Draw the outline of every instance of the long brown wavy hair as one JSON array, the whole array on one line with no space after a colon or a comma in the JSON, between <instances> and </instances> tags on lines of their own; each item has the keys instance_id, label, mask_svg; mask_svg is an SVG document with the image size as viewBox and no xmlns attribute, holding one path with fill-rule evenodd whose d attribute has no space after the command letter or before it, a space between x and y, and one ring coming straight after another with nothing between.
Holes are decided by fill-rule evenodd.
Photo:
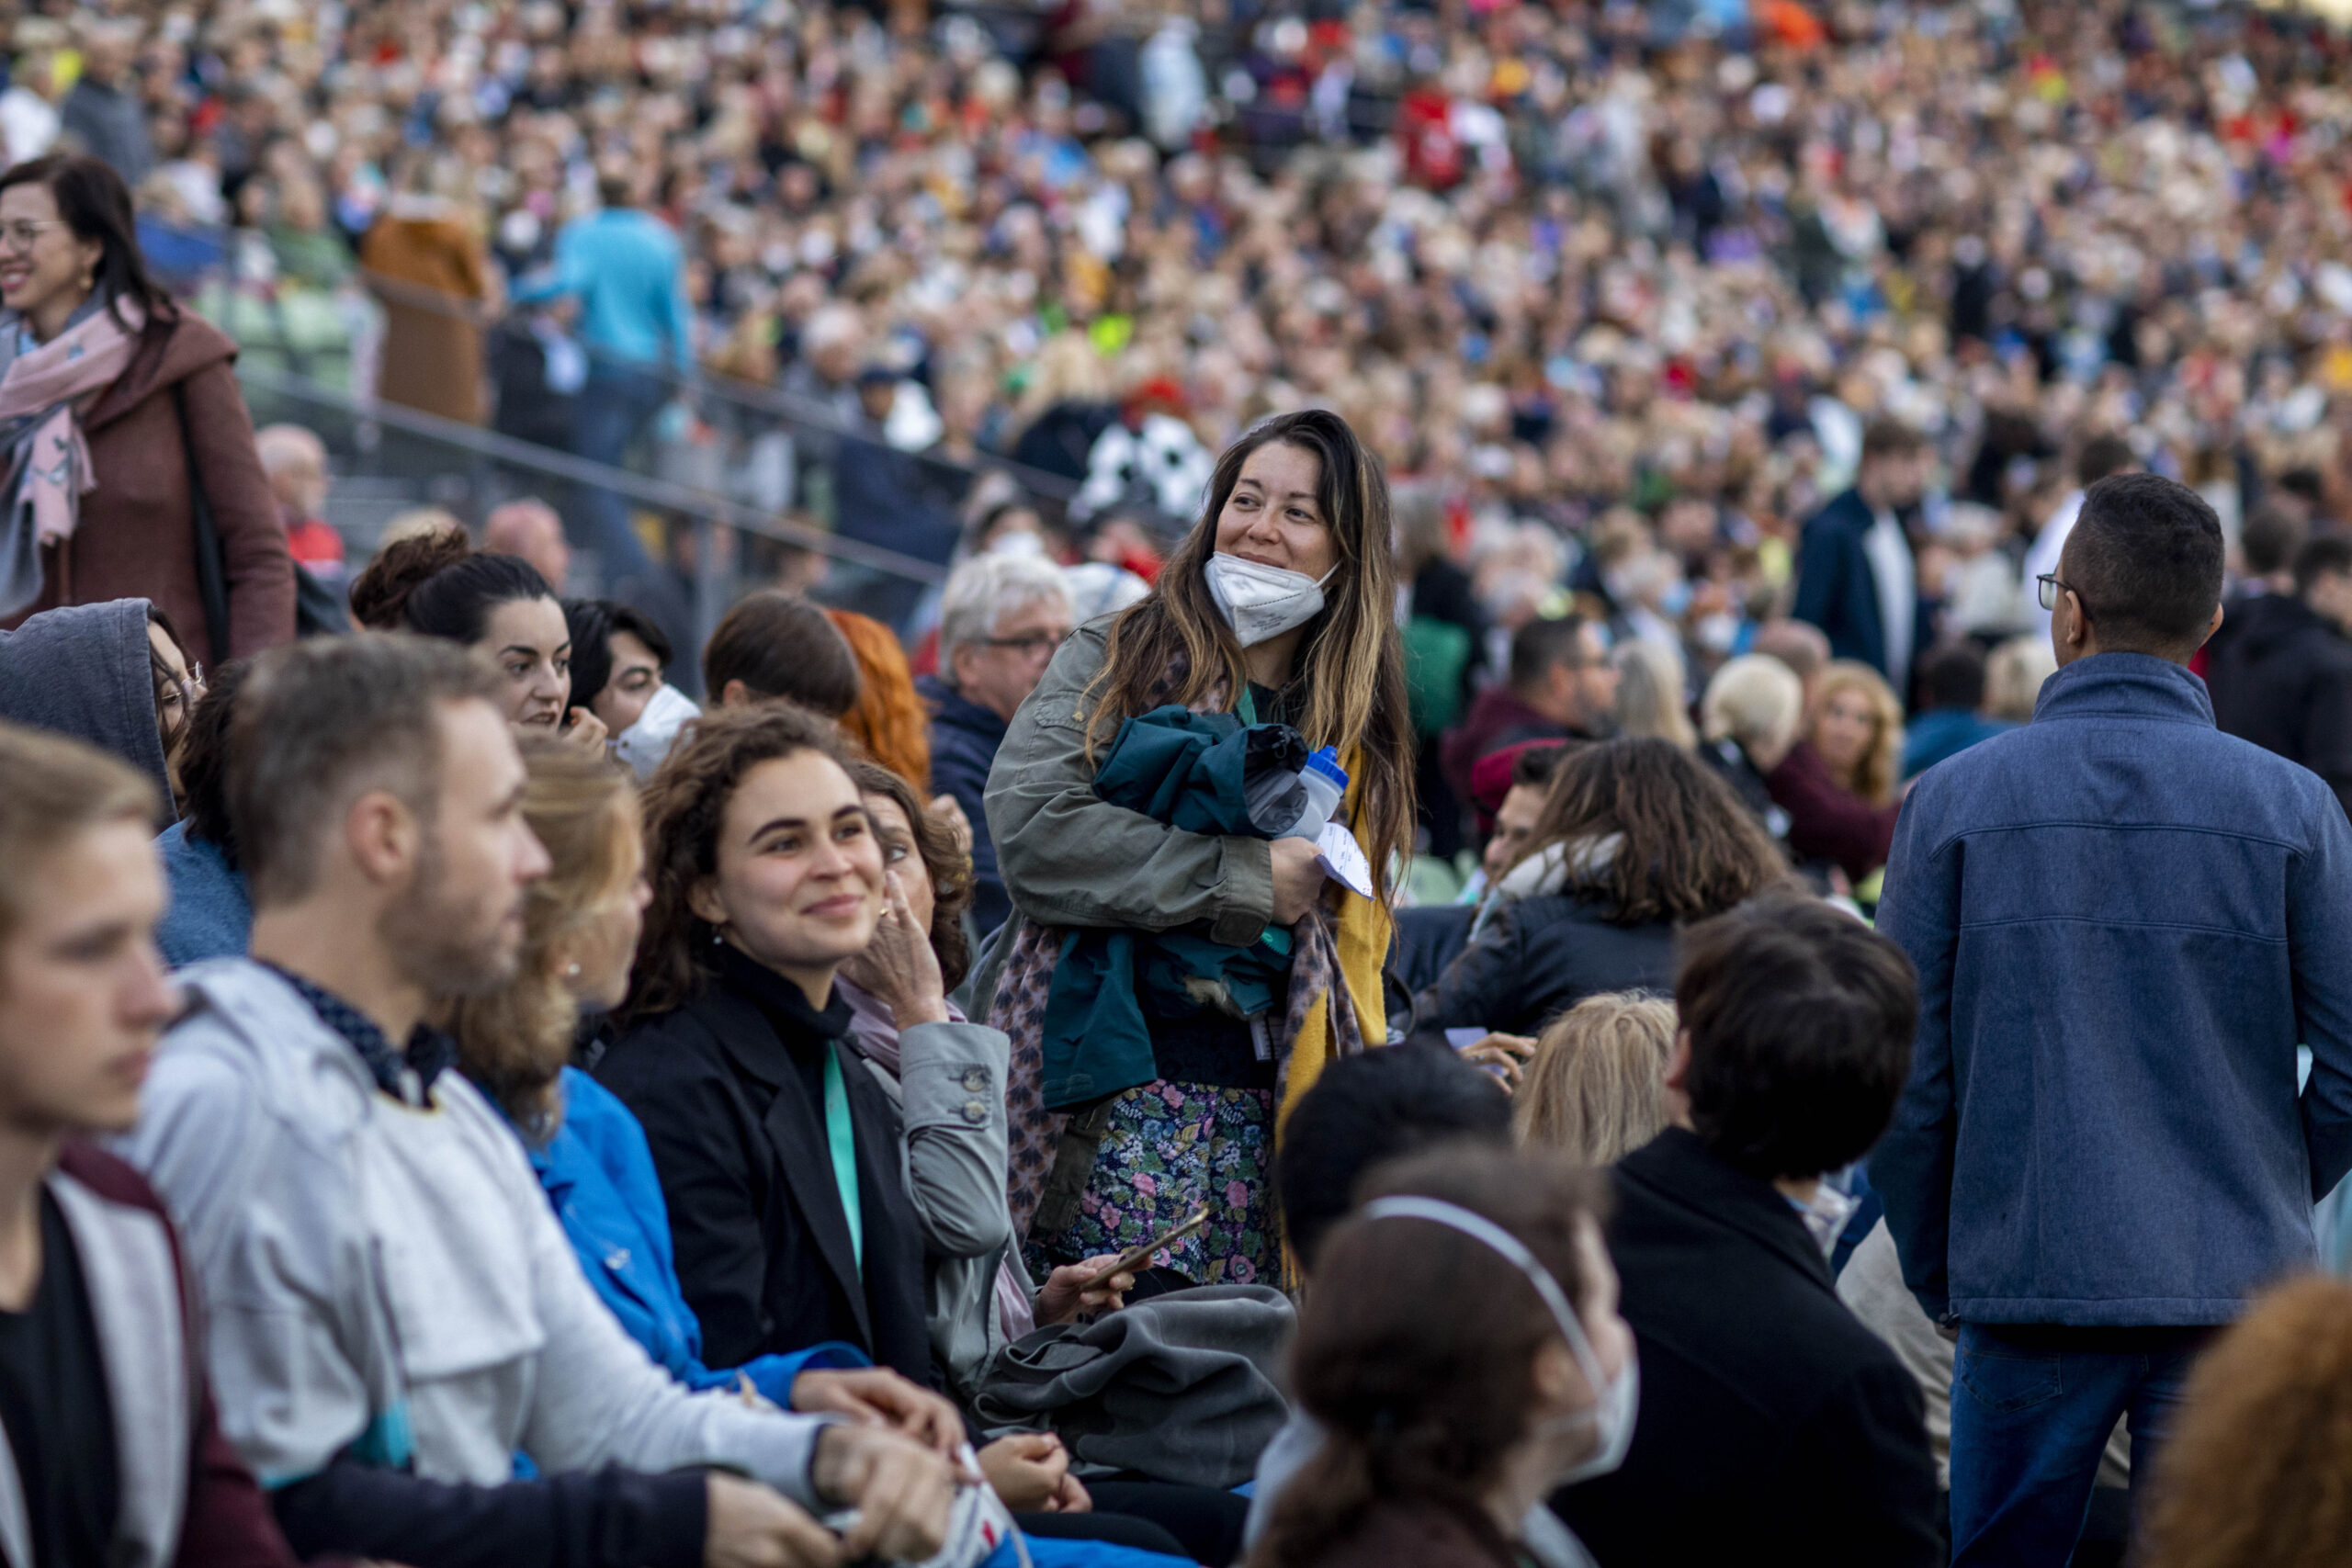
<instances>
[{"instance_id":1,"label":"long brown wavy hair","mask_svg":"<svg viewBox=\"0 0 2352 1568\"><path fill-rule=\"evenodd\" d=\"M934 895L929 937L942 971L944 988L952 992L970 971L970 950L961 919L972 902L975 887L971 860L952 831L925 811L920 799L903 777L877 763L857 761L849 765L851 777L861 795L878 795L894 801L911 827L914 852L922 858Z\"/></svg>"},{"instance_id":2,"label":"long brown wavy hair","mask_svg":"<svg viewBox=\"0 0 2352 1568\"><path fill-rule=\"evenodd\" d=\"M1319 1246L1291 1356L1294 1396L1322 1427L1326 1440L1281 1493L1266 1533L1247 1560L1247 1568L1305 1568L1352 1535L1382 1502L1443 1509L1490 1531L1484 1502L1512 1450L1526 1436L1537 1397L1531 1368L1538 1349L1561 1333L1531 1281L1510 1261L1473 1237L1429 1222L1343 1219ZM1393 1164L1369 1178L1365 1197L1411 1193L1449 1201L1491 1221L1527 1247L1579 1313L1590 1291L1577 1243L1580 1221L1602 1219L1607 1191L1598 1178L1555 1155L1456 1144Z\"/></svg>"},{"instance_id":3,"label":"long brown wavy hair","mask_svg":"<svg viewBox=\"0 0 2352 1568\"><path fill-rule=\"evenodd\" d=\"M881 765L906 781L918 792L929 792L928 713L915 689L908 660L896 635L877 620L849 611L831 608L824 613L847 643L860 671L859 694L855 703L839 720L842 732Z\"/></svg>"},{"instance_id":4,"label":"long brown wavy hair","mask_svg":"<svg viewBox=\"0 0 2352 1568\"><path fill-rule=\"evenodd\" d=\"M1664 919L1684 922L1722 913L1786 877L1787 864L1776 847L1723 779L1668 740L1651 737L1623 737L1570 750L1557 768L1529 844L1531 856L1550 846L1622 834L1622 840L1606 863L1584 871L1577 883L1612 906L1606 917L1612 924L1632 925Z\"/></svg>"},{"instance_id":5,"label":"long brown wavy hair","mask_svg":"<svg viewBox=\"0 0 2352 1568\"><path fill-rule=\"evenodd\" d=\"M727 806L745 775L761 763L808 751L818 752L847 771L852 763L832 724L789 703L773 702L709 711L688 724L644 792L646 868L652 892L632 974L630 994L615 1018L622 1028L639 1019L674 1010L693 999L711 975L714 929L693 912L689 900L695 885L717 874L718 842Z\"/></svg>"},{"instance_id":6,"label":"long brown wavy hair","mask_svg":"<svg viewBox=\"0 0 2352 1568\"><path fill-rule=\"evenodd\" d=\"M1205 568L1216 544L1216 524L1250 455L1273 442L1296 446L1320 459L1317 503L1337 547L1337 572L1326 591L1327 608L1310 626L1295 665L1305 680L1306 711L1298 726L1309 747L1335 746L1349 763L1352 793L1378 893L1386 897L1391 857L1410 846L1414 818L1412 742L1396 617L1396 594L1387 488L1379 465L1342 418L1327 411L1312 410L1266 419L1228 447L1216 462L1202 519L1170 557L1150 594L1124 612L1112 626L1102 667L1090 691L1094 699L1086 741L1090 757L1129 718L1162 703L1200 704L1221 685L1229 705L1247 686L1245 652L1208 592ZM1168 676L1181 667L1183 679L1170 691Z\"/></svg>"},{"instance_id":7,"label":"long brown wavy hair","mask_svg":"<svg viewBox=\"0 0 2352 1568\"><path fill-rule=\"evenodd\" d=\"M2352 1286L2314 1275L2282 1285L2263 1297L2198 1360L2186 1386L2183 1410L2158 1460L2144 1562L2148 1568L2331 1568L2345 1562L2352 1535Z\"/></svg>"},{"instance_id":8,"label":"long brown wavy hair","mask_svg":"<svg viewBox=\"0 0 2352 1568\"><path fill-rule=\"evenodd\" d=\"M529 1140L542 1143L559 1125L562 1103L555 1089L560 1070L571 1058L579 1008L554 964L556 944L596 916L612 899L630 895L637 858L628 852L639 832L637 794L628 770L568 743L548 741L526 748L527 777L523 802L524 818L548 852L552 868L526 894L524 941L515 979L496 992L458 1001L451 1022L461 1070L496 1101Z\"/></svg>"}]
</instances>

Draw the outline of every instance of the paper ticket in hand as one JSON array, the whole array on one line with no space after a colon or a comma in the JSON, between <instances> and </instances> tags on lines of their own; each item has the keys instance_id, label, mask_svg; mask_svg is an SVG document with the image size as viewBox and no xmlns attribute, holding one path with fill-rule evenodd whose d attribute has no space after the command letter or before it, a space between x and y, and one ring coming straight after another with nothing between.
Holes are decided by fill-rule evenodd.
<instances>
[{"instance_id":1,"label":"paper ticket in hand","mask_svg":"<svg viewBox=\"0 0 2352 1568\"><path fill-rule=\"evenodd\" d=\"M1362 897L1374 897L1374 886L1367 860L1352 834L1340 823L1327 823L1317 840L1319 852L1317 863L1326 874Z\"/></svg>"}]
</instances>

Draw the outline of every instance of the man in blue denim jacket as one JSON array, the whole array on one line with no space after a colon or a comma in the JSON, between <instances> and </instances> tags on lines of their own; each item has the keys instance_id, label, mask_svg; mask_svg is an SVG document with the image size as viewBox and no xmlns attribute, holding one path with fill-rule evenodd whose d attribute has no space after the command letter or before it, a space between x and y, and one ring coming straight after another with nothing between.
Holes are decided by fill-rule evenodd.
<instances>
[{"instance_id":1,"label":"man in blue denim jacket","mask_svg":"<svg viewBox=\"0 0 2352 1568\"><path fill-rule=\"evenodd\" d=\"M2212 510L2186 487L2136 473L2092 486L2056 573L2041 580L2058 662L2029 726L1984 742L1924 773L1902 812L1878 921L1918 967L1921 1013L1913 1071L1893 1125L1870 1163L1910 1286L1928 1313L1959 1334L1952 1409L1952 1563L2064 1564L2080 1529L2101 1447L2119 1416L2130 1414L2135 1483L2176 1408L2188 1361L2213 1326L2233 1321L2249 1292L2315 1260L2311 1208L2352 1166L2352 827L2317 775L2216 730L2204 685L2183 665L2220 622L2223 539ZM2315 1055L2308 1086L2298 1095L2297 1043Z\"/></svg>"}]
</instances>

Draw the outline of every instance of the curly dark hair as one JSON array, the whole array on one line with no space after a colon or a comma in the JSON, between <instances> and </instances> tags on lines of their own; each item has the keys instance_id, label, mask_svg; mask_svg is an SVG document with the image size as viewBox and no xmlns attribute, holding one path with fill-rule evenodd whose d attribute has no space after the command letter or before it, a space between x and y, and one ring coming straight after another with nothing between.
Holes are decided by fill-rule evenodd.
<instances>
[{"instance_id":1,"label":"curly dark hair","mask_svg":"<svg viewBox=\"0 0 2352 1568\"><path fill-rule=\"evenodd\" d=\"M481 640L490 612L501 604L554 597L540 572L518 557L476 551L462 532L443 528L398 541L380 553L352 584L349 600L355 618L372 630L406 630L469 645Z\"/></svg>"},{"instance_id":2,"label":"curly dark hair","mask_svg":"<svg viewBox=\"0 0 2352 1568\"><path fill-rule=\"evenodd\" d=\"M771 703L707 712L686 726L645 791L646 874L652 887L627 1001L615 1019L623 1030L638 1020L676 1010L692 999L708 980L713 929L695 914L688 902L695 885L717 873L718 841L726 808L743 777L761 763L814 750L849 773L852 763L833 724L789 703Z\"/></svg>"},{"instance_id":3,"label":"curly dark hair","mask_svg":"<svg viewBox=\"0 0 2352 1568\"><path fill-rule=\"evenodd\" d=\"M1720 913L1786 878L1787 866L1779 850L1722 778L1668 740L1654 737L1625 737L1569 750L1561 757L1531 841L1531 854L1554 844L1623 835L1615 852L1584 877L1584 885L1611 903L1607 919L1621 925L1693 920Z\"/></svg>"},{"instance_id":4,"label":"curly dark hair","mask_svg":"<svg viewBox=\"0 0 2352 1568\"><path fill-rule=\"evenodd\" d=\"M944 990L953 991L970 971L970 948L962 925L962 917L972 902L975 887L970 856L956 842L953 833L926 812L912 787L902 776L877 763L858 759L850 764L850 774L861 795L885 795L896 804L912 828L912 849L922 860L933 891L933 908L929 937L941 968Z\"/></svg>"}]
</instances>

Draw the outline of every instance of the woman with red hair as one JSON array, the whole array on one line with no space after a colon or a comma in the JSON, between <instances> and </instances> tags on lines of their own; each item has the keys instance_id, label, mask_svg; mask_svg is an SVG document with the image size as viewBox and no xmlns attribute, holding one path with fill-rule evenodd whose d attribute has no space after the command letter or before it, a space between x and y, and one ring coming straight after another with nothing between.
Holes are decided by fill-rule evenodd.
<instances>
[{"instance_id":1,"label":"woman with red hair","mask_svg":"<svg viewBox=\"0 0 2352 1568\"><path fill-rule=\"evenodd\" d=\"M832 608L824 612L847 642L860 671L858 702L839 720L842 730L878 763L907 781L926 799L930 795L929 714L916 692L907 658L895 634L881 623L854 612Z\"/></svg>"}]
</instances>

